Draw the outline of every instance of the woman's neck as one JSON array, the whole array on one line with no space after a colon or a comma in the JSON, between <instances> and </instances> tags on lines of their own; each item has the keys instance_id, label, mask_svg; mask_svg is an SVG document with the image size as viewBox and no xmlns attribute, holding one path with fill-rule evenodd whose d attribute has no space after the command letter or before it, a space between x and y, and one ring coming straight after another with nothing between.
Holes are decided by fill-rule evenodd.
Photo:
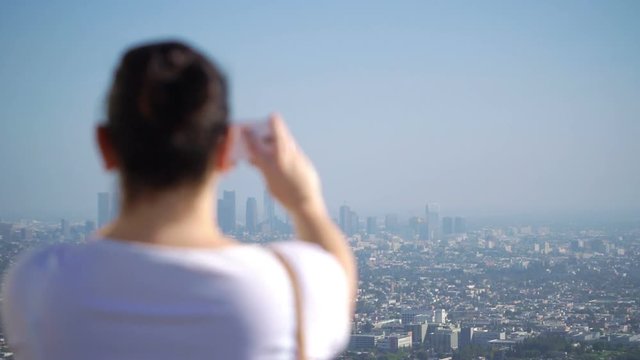
<instances>
[{"instance_id":1,"label":"woman's neck","mask_svg":"<svg viewBox=\"0 0 640 360\"><path fill-rule=\"evenodd\" d=\"M119 216L112 224L100 230L99 235L119 240L150 243L161 245L185 247L215 247L227 245L231 242L223 236L216 224L216 213L213 201L214 186L203 186L198 188L186 187L142 197L133 201L126 201L126 197Z\"/></svg>"}]
</instances>

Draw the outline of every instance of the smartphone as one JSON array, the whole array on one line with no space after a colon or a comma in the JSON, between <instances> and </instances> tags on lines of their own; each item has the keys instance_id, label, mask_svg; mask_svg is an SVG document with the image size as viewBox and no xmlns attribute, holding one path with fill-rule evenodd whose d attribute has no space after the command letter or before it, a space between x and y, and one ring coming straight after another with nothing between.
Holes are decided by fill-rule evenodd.
<instances>
[{"instance_id":1,"label":"smartphone","mask_svg":"<svg viewBox=\"0 0 640 360\"><path fill-rule=\"evenodd\" d=\"M256 121L238 122L231 125L231 130L229 134L231 143L231 147L229 156L231 161L235 163L242 161L248 161L249 157L249 150L242 133L244 129L250 129L258 140L258 150L268 150L272 144L273 138L272 130L268 120Z\"/></svg>"}]
</instances>

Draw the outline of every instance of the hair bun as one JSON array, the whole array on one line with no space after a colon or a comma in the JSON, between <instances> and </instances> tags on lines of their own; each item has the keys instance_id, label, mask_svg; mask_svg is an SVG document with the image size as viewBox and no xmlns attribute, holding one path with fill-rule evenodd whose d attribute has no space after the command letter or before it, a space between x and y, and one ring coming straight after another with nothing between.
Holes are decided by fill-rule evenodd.
<instances>
[{"instance_id":1,"label":"hair bun","mask_svg":"<svg viewBox=\"0 0 640 360\"><path fill-rule=\"evenodd\" d=\"M181 127L181 123L187 120L191 114L198 110L206 100L209 78L206 70L202 67L197 55L187 48L173 47L167 47L151 53L146 72L143 76L143 83L140 98L140 112L146 120L155 122L157 126L167 127L173 129Z\"/></svg>"}]
</instances>

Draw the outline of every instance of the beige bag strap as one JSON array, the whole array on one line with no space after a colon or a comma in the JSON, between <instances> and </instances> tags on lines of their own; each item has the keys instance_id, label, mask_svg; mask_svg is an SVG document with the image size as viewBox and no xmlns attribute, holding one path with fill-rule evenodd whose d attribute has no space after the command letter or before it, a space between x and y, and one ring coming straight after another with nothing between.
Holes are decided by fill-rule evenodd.
<instances>
[{"instance_id":1,"label":"beige bag strap","mask_svg":"<svg viewBox=\"0 0 640 360\"><path fill-rule=\"evenodd\" d=\"M296 329L297 357L296 355L297 360L306 360L304 328L304 323L302 303L302 298L298 280L295 272L288 262L279 252L272 248L270 249L285 269L289 277L294 296L296 321Z\"/></svg>"}]
</instances>

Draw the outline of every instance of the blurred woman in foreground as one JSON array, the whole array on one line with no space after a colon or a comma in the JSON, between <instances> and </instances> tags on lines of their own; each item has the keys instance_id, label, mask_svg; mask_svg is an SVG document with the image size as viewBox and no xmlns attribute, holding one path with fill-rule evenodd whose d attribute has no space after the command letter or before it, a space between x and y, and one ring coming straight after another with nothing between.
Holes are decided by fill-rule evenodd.
<instances>
[{"instance_id":1,"label":"blurred woman in foreground","mask_svg":"<svg viewBox=\"0 0 640 360\"><path fill-rule=\"evenodd\" d=\"M224 77L216 67L200 53L180 42L161 42L136 47L127 51L118 67L108 99L108 121L97 129L97 139L105 168L119 173L123 203L119 217L111 225L99 230L95 240L80 245L56 244L24 254L4 280L2 313L5 333L17 359L325 359L335 357L347 344L356 284L356 272L352 254L344 237L330 219L324 203L317 174L288 131L282 119L275 114L269 119L270 145L266 150L253 132L246 130L242 133L248 145L251 162L262 174L269 190L292 216L298 240L276 243L267 247L243 244L224 236L216 225L215 186L222 173L231 169L227 90Z\"/></svg>"}]
</instances>

